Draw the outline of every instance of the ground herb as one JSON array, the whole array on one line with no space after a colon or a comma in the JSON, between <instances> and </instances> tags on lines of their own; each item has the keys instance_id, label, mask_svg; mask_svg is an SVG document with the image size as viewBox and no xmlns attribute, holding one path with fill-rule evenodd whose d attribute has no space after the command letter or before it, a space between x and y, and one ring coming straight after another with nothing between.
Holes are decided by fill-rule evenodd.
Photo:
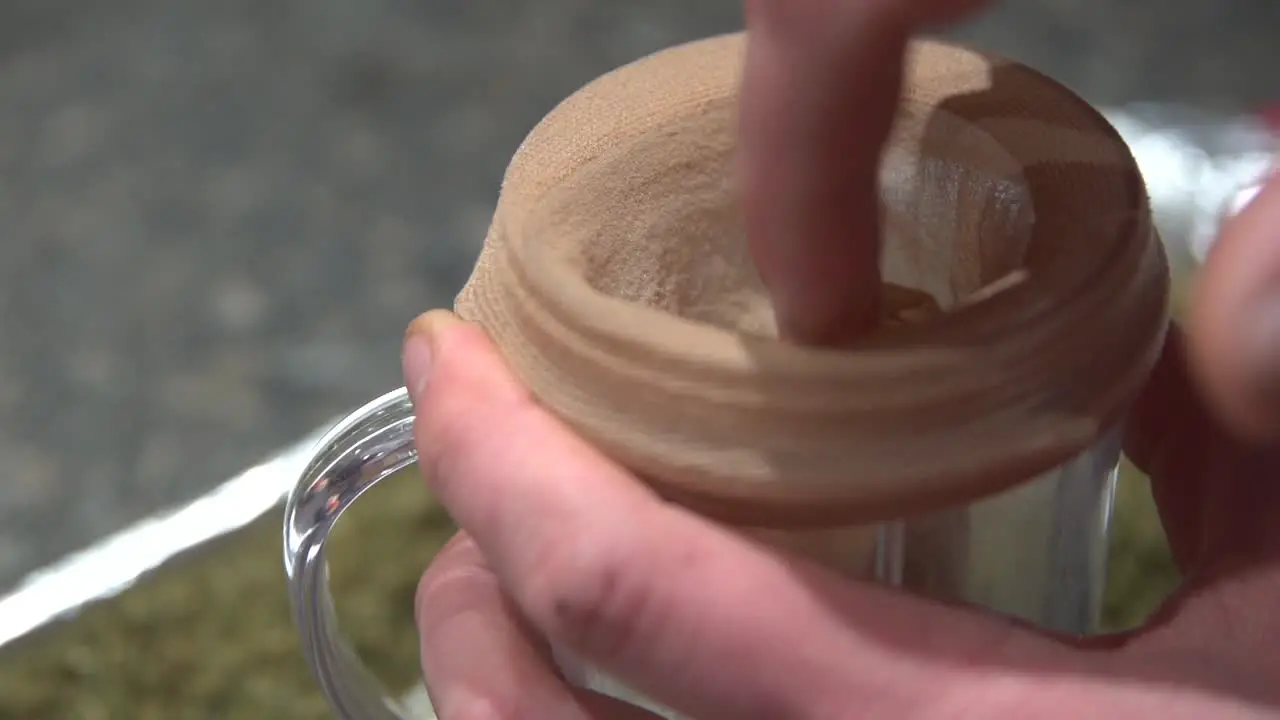
<instances>
[{"instance_id":1,"label":"ground herb","mask_svg":"<svg viewBox=\"0 0 1280 720\"><path fill-rule=\"evenodd\" d=\"M332 720L301 657L289 614L280 559L280 513L273 512L253 526L149 577L116 598L87 609L77 617L0 652L0 720ZM407 689L416 677L417 647L411 616L413 595L421 569L452 532L452 524L414 477L392 479L378 486L338 524L331 550L332 581L345 629L368 664L395 689ZM1145 479L1131 471L1124 474L1118 499L1106 616L1109 627L1126 627L1141 621L1177 582Z\"/></svg>"}]
</instances>

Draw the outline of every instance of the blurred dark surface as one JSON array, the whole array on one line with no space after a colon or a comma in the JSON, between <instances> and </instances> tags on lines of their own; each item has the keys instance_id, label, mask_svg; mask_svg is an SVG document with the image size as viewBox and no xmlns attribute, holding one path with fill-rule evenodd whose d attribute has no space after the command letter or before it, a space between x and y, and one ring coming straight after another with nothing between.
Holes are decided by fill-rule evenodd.
<instances>
[{"instance_id":1,"label":"blurred dark surface","mask_svg":"<svg viewBox=\"0 0 1280 720\"><path fill-rule=\"evenodd\" d=\"M0 461L0 589L26 572L164 506L191 498L331 416L398 385L398 346L404 325L426 307L446 305L465 278L486 227L503 168L522 136L554 103L595 75L662 46L739 27L738 0L489 0L485 2L382 0L112 0L0 0ZM1099 104L1164 99L1242 111L1274 98L1280 6L1272 0L1021 0L951 34L1047 71Z\"/></svg>"}]
</instances>

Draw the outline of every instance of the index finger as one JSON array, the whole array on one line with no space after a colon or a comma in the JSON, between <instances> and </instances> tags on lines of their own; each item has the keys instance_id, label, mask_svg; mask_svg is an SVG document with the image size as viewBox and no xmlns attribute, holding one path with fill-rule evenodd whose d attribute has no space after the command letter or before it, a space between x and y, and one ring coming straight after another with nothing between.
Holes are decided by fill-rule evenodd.
<instances>
[{"instance_id":1,"label":"index finger","mask_svg":"<svg viewBox=\"0 0 1280 720\"><path fill-rule=\"evenodd\" d=\"M746 0L748 47L742 90L740 154L748 244L761 278L771 294L781 337L803 344L840 345L853 339L876 323L880 285L880 225L877 181L879 160L896 114L908 40L918 25L952 20L982 4L983 0Z\"/></svg>"}]
</instances>

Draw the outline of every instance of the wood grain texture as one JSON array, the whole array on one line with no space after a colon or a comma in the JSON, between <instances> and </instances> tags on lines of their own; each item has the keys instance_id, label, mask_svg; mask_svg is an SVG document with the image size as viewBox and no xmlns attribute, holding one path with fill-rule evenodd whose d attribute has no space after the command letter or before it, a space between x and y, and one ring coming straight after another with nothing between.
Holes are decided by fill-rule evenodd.
<instances>
[{"instance_id":1,"label":"wood grain texture","mask_svg":"<svg viewBox=\"0 0 1280 720\"><path fill-rule=\"evenodd\" d=\"M738 81L744 36L728 35L671 48L606 74L563 102L528 135L509 168L483 253L456 305L459 313L486 328L514 370L547 408L666 496L714 518L761 527L837 526L906 516L996 493L1079 454L1122 415L1157 354L1168 319L1168 271L1136 166L1121 138L1093 108L1060 85L1025 66L938 42L919 42L912 48L906 89L882 173L887 295L924 291L942 310L887 323L855 346L834 352L778 342L769 321L769 300L746 256L733 169Z\"/></svg>"}]
</instances>

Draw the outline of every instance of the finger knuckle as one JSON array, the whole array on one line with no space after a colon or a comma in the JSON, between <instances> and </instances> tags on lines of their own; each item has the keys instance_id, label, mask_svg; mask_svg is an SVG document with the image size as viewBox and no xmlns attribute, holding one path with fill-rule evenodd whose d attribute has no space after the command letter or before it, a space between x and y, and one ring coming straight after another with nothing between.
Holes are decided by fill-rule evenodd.
<instances>
[{"instance_id":1,"label":"finger knuckle","mask_svg":"<svg viewBox=\"0 0 1280 720\"><path fill-rule=\"evenodd\" d=\"M588 544L570 539L547 552L535 563L527 599L528 610L548 635L596 658L615 658L634 653L648 636L647 629L657 626L653 618L659 611L653 580L646 571L639 549L624 540L603 544Z\"/></svg>"}]
</instances>

